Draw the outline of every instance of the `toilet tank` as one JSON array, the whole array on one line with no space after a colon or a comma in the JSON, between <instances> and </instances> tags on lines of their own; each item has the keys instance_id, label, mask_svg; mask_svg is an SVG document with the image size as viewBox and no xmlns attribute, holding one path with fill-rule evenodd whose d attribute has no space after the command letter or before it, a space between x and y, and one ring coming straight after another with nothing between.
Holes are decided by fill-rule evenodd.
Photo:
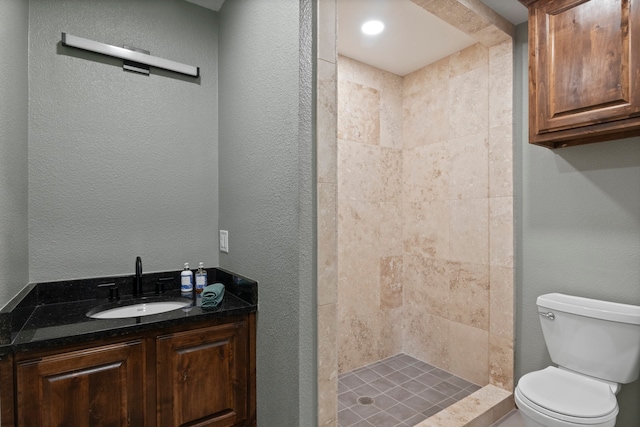
<instances>
[{"instance_id":1,"label":"toilet tank","mask_svg":"<svg viewBox=\"0 0 640 427\"><path fill-rule=\"evenodd\" d=\"M640 371L640 307L636 306L597 300L556 293L540 295L537 299L538 311L545 341L552 361L559 366L594 377L622 384L633 382L638 378Z\"/></svg>"}]
</instances>

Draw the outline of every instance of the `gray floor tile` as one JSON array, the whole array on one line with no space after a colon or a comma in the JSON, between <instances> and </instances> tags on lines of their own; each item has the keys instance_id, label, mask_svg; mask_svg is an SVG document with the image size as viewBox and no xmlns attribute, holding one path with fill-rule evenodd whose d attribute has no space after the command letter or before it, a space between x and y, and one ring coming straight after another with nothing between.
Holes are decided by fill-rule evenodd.
<instances>
[{"instance_id":1,"label":"gray floor tile","mask_svg":"<svg viewBox=\"0 0 640 427\"><path fill-rule=\"evenodd\" d=\"M365 405L359 404L349 408L349 409L358 415L362 418L365 419L381 411L379 408L372 404L370 405Z\"/></svg>"},{"instance_id":2,"label":"gray floor tile","mask_svg":"<svg viewBox=\"0 0 640 427\"><path fill-rule=\"evenodd\" d=\"M345 392L338 395L338 402L344 404L347 408L355 405L357 402L358 395L352 391L350 390Z\"/></svg>"},{"instance_id":3,"label":"gray floor tile","mask_svg":"<svg viewBox=\"0 0 640 427\"><path fill-rule=\"evenodd\" d=\"M392 406L393 406L398 403L398 401L390 396L387 396L389 395L383 393L378 395L373 398L374 400L374 405L375 405L382 410L385 410Z\"/></svg>"},{"instance_id":4,"label":"gray floor tile","mask_svg":"<svg viewBox=\"0 0 640 427\"><path fill-rule=\"evenodd\" d=\"M418 412L421 412L433 406L433 403L430 402L416 395L414 395L402 401L403 404L413 409Z\"/></svg>"},{"instance_id":5,"label":"gray floor tile","mask_svg":"<svg viewBox=\"0 0 640 427\"><path fill-rule=\"evenodd\" d=\"M401 421L386 412L381 412L367 419L367 421L371 424L377 427L394 427Z\"/></svg>"},{"instance_id":6,"label":"gray floor tile","mask_svg":"<svg viewBox=\"0 0 640 427\"><path fill-rule=\"evenodd\" d=\"M452 396L462 390L454 385L446 381L444 381L437 384L432 387L432 388L444 394L448 397Z\"/></svg>"},{"instance_id":7,"label":"gray floor tile","mask_svg":"<svg viewBox=\"0 0 640 427\"><path fill-rule=\"evenodd\" d=\"M377 427L365 420L362 420L350 426L351 427Z\"/></svg>"},{"instance_id":8,"label":"gray floor tile","mask_svg":"<svg viewBox=\"0 0 640 427\"><path fill-rule=\"evenodd\" d=\"M445 380L453 375L452 374L448 372L438 368L434 368L433 370L429 371L430 374L438 377L444 380Z\"/></svg>"},{"instance_id":9,"label":"gray floor tile","mask_svg":"<svg viewBox=\"0 0 640 427\"><path fill-rule=\"evenodd\" d=\"M391 381L394 385L399 385L413 378L398 371L397 371L390 374L385 377L386 379Z\"/></svg>"},{"instance_id":10,"label":"gray floor tile","mask_svg":"<svg viewBox=\"0 0 640 427\"><path fill-rule=\"evenodd\" d=\"M425 373L417 377L414 379L430 387L432 387L444 381L440 378L430 374L431 373Z\"/></svg>"},{"instance_id":11,"label":"gray floor tile","mask_svg":"<svg viewBox=\"0 0 640 427\"><path fill-rule=\"evenodd\" d=\"M369 384L379 390L379 392L385 392L389 390L398 385L386 377L382 377L370 382Z\"/></svg>"},{"instance_id":12,"label":"gray floor tile","mask_svg":"<svg viewBox=\"0 0 640 427\"><path fill-rule=\"evenodd\" d=\"M346 409L338 412L338 422L340 427L348 427L363 419L355 413L349 409Z\"/></svg>"},{"instance_id":13,"label":"gray floor tile","mask_svg":"<svg viewBox=\"0 0 640 427\"><path fill-rule=\"evenodd\" d=\"M400 386L398 386L386 392L387 395L399 401L401 401L415 394Z\"/></svg>"},{"instance_id":14,"label":"gray floor tile","mask_svg":"<svg viewBox=\"0 0 640 427\"><path fill-rule=\"evenodd\" d=\"M405 354L401 353L396 355L340 375L338 386L338 427L412 427L438 412L447 406L482 388L448 372ZM359 404L357 399L364 396L373 398L373 404Z\"/></svg>"},{"instance_id":15,"label":"gray floor tile","mask_svg":"<svg viewBox=\"0 0 640 427\"><path fill-rule=\"evenodd\" d=\"M418 414L418 412L401 403L399 403L391 407L386 410L386 412L395 418L403 422L408 419Z\"/></svg>"},{"instance_id":16,"label":"gray floor tile","mask_svg":"<svg viewBox=\"0 0 640 427\"><path fill-rule=\"evenodd\" d=\"M421 397L433 403L433 404L437 404L447 398L447 396L443 394L438 391L431 388L429 388L417 394Z\"/></svg>"},{"instance_id":17,"label":"gray floor tile","mask_svg":"<svg viewBox=\"0 0 640 427\"><path fill-rule=\"evenodd\" d=\"M412 379L400 385L404 388L412 392L413 393L418 393L423 391L428 388L428 386L421 382Z\"/></svg>"},{"instance_id":18,"label":"gray floor tile","mask_svg":"<svg viewBox=\"0 0 640 427\"><path fill-rule=\"evenodd\" d=\"M356 373L357 376L366 382L370 382L377 379L381 377L381 375L371 369L367 368Z\"/></svg>"},{"instance_id":19,"label":"gray floor tile","mask_svg":"<svg viewBox=\"0 0 640 427\"><path fill-rule=\"evenodd\" d=\"M414 378L422 375L426 372L413 365L411 365L399 370L399 372L412 378Z\"/></svg>"},{"instance_id":20,"label":"gray floor tile","mask_svg":"<svg viewBox=\"0 0 640 427\"><path fill-rule=\"evenodd\" d=\"M395 369L389 366L385 363L384 363L372 367L371 369L376 372L383 376L387 375L395 371Z\"/></svg>"},{"instance_id":21,"label":"gray floor tile","mask_svg":"<svg viewBox=\"0 0 640 427\"><path fill-rule=\"evenodd\" d=\"M340 377L340 382L346 386L350 389L354 389L361 386L367 383L356 375L350 373L341 378Z\"/></svg>"},{"instance_id":22,"label":"gray floor tile","mask_svg":"<svg viewBox=\"0 0 640 427\"><path fill-rule=\"evenodd\" d=\"M370 397L376 395L380 393L380 391L374 387L368 384L366 384L352 391L355 393L360 397Z\"/></svg>"}]
</instances>

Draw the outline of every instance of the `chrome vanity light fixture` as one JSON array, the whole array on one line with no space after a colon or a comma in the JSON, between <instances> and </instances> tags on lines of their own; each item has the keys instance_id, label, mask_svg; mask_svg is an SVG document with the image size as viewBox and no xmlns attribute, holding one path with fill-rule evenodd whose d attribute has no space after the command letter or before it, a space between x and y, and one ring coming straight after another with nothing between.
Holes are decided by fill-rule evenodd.
<instances>
[{"instance_id":1,"label":"chrome vanity light fixture","mask_svg":"<svg viewBox=\"0 0 640 427\"><path fill-rule=\"evenodd\" d=\"M71 35L63 32L61 41L63 46L68 46L93 52L118 58L136 63L163 69L190 76L199 77L199 67L184 64L142 53L131 48L123 48L102 43Z\"/></svg>"}]
</instances>

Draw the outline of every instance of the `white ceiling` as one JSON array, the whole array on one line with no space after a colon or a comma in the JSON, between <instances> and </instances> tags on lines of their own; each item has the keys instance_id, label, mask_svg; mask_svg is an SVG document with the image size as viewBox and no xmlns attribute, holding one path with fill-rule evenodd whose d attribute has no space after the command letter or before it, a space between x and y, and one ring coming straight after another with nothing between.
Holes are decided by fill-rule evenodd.
<instances>
[{"instance_id":1,"label":"white ceiling","mask_svg":"<svg viewBox=\"0 0 640 427\"><path fill-rule=\"evenodd\" d=\"M407 0L336 0L338 12L338 50L340 54L393 73L402 76L425 66L475 43L474 39ZM527 9L517 0L480 0L515 25L527 21ZM360 28L363 22L374 17L385 22L386 28L382 34L373 37L361 35ZM185 0L218 12L225 0Z\"/></svg>"},{"instance_id":2,"label":"white ceiling","mask_svg":"<svg viewBox=\"0 0 640 427\"><path fill-rule=\"evenodd\" d=\"M338 14L338 53L383 70L402 76L425 66L473 44L476 40L426 11L409 0L337 0ZM520 23L527 20L527 9L516 0L481 0L512 23ZM364 36L359 29L362 23L371 19L377 19L386 23L384 32L376 36Z\"/></svg>"}]
</instances>

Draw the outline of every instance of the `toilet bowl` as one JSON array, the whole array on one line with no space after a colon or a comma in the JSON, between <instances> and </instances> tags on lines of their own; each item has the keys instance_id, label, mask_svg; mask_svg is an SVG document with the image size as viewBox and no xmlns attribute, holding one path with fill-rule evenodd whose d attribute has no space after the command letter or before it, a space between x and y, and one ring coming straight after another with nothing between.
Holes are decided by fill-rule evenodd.
<instances>
[{"instance_id":1,"label":"toilet bowl","mask_svg":"<svg viewBox=\"0 0 640 427\"><path fill-rule=\"evenodd\" d=\"M614 427L618 411L618 406L614 392L609 384L575 373L552 367L547 368L527 374L521 378L515 391L515 400L527 427L577 427L581 426L598 427Z\"/></svg>"},{"instance_id":2,"label":"toilet bowl","mask_svg":"<svg viewBox=\"0 0 640 427\"><path fill-rule=\"evenodd\" d=\"M545 343L552 361L559 367L552 366L526 374L520 378L514 394L516 404L527 427L614 427L619 410L616 397L621 385L635 381L640 373L640 307L555 293L540 296L537 300L538 311Z\"/></svg>"}]
</instances>

